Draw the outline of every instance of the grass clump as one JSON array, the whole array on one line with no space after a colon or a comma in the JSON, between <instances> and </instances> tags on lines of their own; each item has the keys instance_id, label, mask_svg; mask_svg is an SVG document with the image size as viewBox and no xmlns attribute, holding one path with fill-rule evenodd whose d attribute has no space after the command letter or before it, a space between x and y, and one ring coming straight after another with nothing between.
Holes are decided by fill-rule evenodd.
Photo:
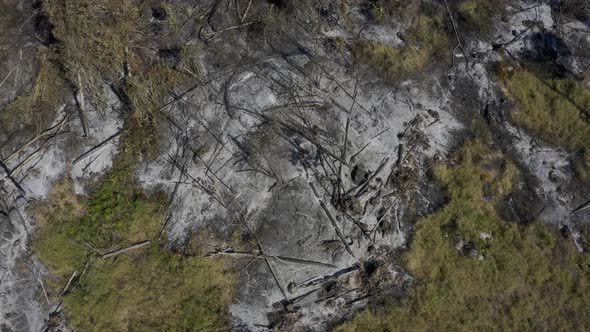
<instances>
[{"instance_id":1,"label":"grass clump","mask_svg":"<svg viewBox=\"0 0 590 332\"><path fill-rule=\"evenodd\" d=\"M381 23L385 21L396 19L403 19L406 14L415 14L419 7L420 7L421 1L402 0L372 0L364 3L362 7L363 12L365 12L371 20Z\"/></svg>"},{"instance_id":2,"label":"grass clump","mask_svg":"<svg viewBox=\"0 0 590 332\"><path fill-rule=\"evenodd\" d=\"M479 142L470 142L463 146L449 164L436 166L435 175L446 187L449 203L439 211L418 221L413 242L403 258L405 266L420 280L414 291L401 303L394 303L377 311L366 311L358 315L354 320L337 329L341 331L420 331L436 329L447 330L588 330L590 326L587 309L590 305L590 257L587 253L578 254L570 240L563 240L551 226L538 223L520 225L501 220L493 206L511 190L515 169L511 163Z\"/></svg>"},{"instance_id":3,"label":"grass clump","mask_svg":"<svg viewBox=\"0 0 590 332\"><path fill-rule=\"evenodd\" d=\"M135 166L139 159L139 152L137 148L129 143L129 138L134 132L128 131L124 135L120 153L116 156L111 171L102 178L88 197L78 197L70 193L71 198L63 204L59 197L53 197L53 201L48 201L41 209L49 214L40 235L35 244L40 249L46 247L45 238L51 243L53 239L49 236L45 237L43 232L48 232L60 239L71 239L71 245L85 248L89 246L98 250L108 251L115 248L128 246L136 242L154 238L157 234L162 223L165 198L156 193L150 194L144 192L137 184L135 178ZM64 204L73 205L72 201L79 206L78 213L72 214L69 208L59 208ZM39 250L39 255L44 259L51 260L51 250L45 255L45 250Z\"/></svg>"},{"instance_id":4,"label":"grass clump","mask_svg":"<svg viewBox=\"0 0 590 332\"><path fill-rule=\"evenodd\" d=\"M38 224L38 231L32 245L33 250L53 274L48 280L49 284L56 286L48 289L50 293L56 293L60 291L59 287L63 287L63 282L76 270L81 270L88 257L87 249L81 244L72 239L66 232L62 232L62 226L80 219L85 211L82 199L74 194L71 180L65 180L55 185L49 195L50 200L36 203L32 206L32 211Z\"/></svg>"},{"instance_id":5,"label":"grass clump","mask_svg":"<svg viewBox=\"0 0 590 332\"><path fill-rule=\"evenodd\" d=\"M500 65L498 72L501 85L505 88L508 95L516 105L516 109L512 112L511 116L515 123L525 128L532 134L551 144L558 144L572 150L577 150L581 152L581 157L577 162L577 173L582 180L590 180L587 175L590 171L590 165L587 161L590 153L590 90L581 83L570 78L558 79L547 79L539 77L532 72L522 67L514 66Z\"/></svg>"},{"instance_id":6,"label":"grass clump","mask_svg":"<svg viewBox=\"0 0 590 332\"><path fill-rule=\"evenodd\" d=\"M405 44L400 47L394 47L380 42L370 41L362 41L353 46L353 52L358 60L362 62L376 67L383 72L385 77L392 80L403 80L421 71L433 57L440 56L445 57L448 53L448 38L444 29L443 16L434 14L430 15L420 14L415 18L412 26L405 37Z\"/></svg>"}]
</instances>

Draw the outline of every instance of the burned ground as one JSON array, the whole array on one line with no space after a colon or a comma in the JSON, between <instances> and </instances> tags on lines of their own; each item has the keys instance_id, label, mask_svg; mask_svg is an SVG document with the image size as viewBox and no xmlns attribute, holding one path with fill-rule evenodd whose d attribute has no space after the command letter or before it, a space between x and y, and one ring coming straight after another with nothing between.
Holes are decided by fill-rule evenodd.
<instances>
[{"instance_id":1,"label":"burned ground","mask_svg":"<svg viewBox=\"0 0 590 332\"><path fill-rule=\"evenodd\" d=\"M530 1L500 1L496 7L483 0L439 1L280 1L248 0L228 1L5 0L0 3L0 71L0 199L0 328L8 330L150 330L323 331L338 327L343 330L392 329L418 330L431 323L456 330L458 322L443 317L460 317L466 327L479 312L487 312L480 329L494 321L509 327L511 320L498 320L497 312L509 312L520 328L585 328L588 323L582 312L587 300L588 253L589 187L588 54L589 32L582 12L575 14L568 5ZM551 291L558 295L568 319L556 321L554 312L540 310ZM489 300L500 303L499 311L487 311ZM115 311L115 303L125 303L126 311ZM564 270L551 270L553 262Z\"/></svg>"}]
</instances>

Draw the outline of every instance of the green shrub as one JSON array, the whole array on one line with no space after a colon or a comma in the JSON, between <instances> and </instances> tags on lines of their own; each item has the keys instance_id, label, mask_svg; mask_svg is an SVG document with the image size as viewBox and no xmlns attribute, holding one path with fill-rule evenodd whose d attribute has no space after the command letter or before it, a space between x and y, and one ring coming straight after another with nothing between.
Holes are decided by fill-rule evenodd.
<instances>
[{"instance_id":1,"label":"green shrub","mask_svg":"<svg viewBox=\"0 0 590 332\"><path fill-rule=\"evenodd\" d=\"M551 226L535 222L527 226L500 220L493 206L512 189L511 181L517 169L508 161L479 142L466 144L447 165L437 165L435 172L438 179L446 186L449 203L439 211L418 221L413 242L403 258L405 265L418 280L416 287L404 301L375 310L362 312L354 320L337 329L341 331L422 331L435 329L446 331L469 330L589 330L590 324L587 309L590 305L590 254L578 254L570 239L562 239ZM465 251L465 243L478 250L474 256ZM492 198L484 196L484 188L491 188ZM499 160L503 166L495 171L490 165L495 165Z\"/></svg>"}]
</instances>

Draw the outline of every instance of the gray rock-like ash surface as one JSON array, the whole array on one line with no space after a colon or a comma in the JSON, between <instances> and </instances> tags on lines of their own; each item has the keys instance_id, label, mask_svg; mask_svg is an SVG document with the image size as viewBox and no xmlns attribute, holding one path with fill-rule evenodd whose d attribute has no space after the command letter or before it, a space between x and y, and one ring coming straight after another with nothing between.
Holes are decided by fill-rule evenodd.
<instances>
[{"instance_id":1,"label":"gray rock-like ash surface","mask_svg":"<svg viewBox=\"0 0 590 332\"><path fill-rule=\"evenodd\" d=\"M235 299L230 309L232 327L237 331L265 331L271 329L324 331L371 303L386 297L402 296L415 280L396 261L397 253L407 247L416 218L436 210L442 201L426 174L434 162L445 158L463 138L461 132L471 124L465 120L467 112L484 112L495 135L502 136L500 148L528 172L527 194L514 198L516 205L534 200L529 206L546 222L568 227L578 240L577 224L589 222L590 209L574 214L570 213L589 198L589 189L574 185L570 151L538 143L508 122L505 113L510 110L489 73L490 62L508 58L554 56L558 65L581 75L589 62L580 43L589 44L587 27L574 22L559 28L568 30L567 38L554 42L549 37L558 34L549 4L520 1L512 3L507 19L495 23L496 40L464 40L465 54L455 47L453 69L446 64L432 68L408 80L393 84L372 69L354 63L352 53L335 49L332 39L376 41L396 47L404 43L398 32L406 28L403 22L375 23L368 20L357 1L351 1L351 19L345 23L328 9L312 12L296 8L280 36L251 40L252 34L235 28L229 14L219 10L198 34L207 36L210 48L202 48L201 67L206 72L194 87L171 99L161 111L166 115L159 155L153 160L144 160L136 172L140 184L147 189L167 191L170 200L165 227L171 247L182 246L193 233L203 229L225 238L236 230L252 239L251 252L238 252L230 245L211 248L212 254L233 257L242 261ZM29 244L36 225L25 209L31 200L45 198L54 182L65 176L74 179L76 194L85 194L85 187L111 166L121 128L120 102L105 83L108 104L102 109L87 109L88 136L84 138L73 101L63 106L48 133L31 140L9 139L1 145L0 159L5 167L0 172L0 329L10 331L42 331L52 307L42 303L41 278L45 268L29 253ZM26 45L12 49L0 68L0 94L6 101L14 98L31 80L32 47ZM338 1L319 1L318 8L332 8ZM2 84L6 75L16 83ZM17 1L19 7L32 4Z\"/></svg>"}]
</instances>

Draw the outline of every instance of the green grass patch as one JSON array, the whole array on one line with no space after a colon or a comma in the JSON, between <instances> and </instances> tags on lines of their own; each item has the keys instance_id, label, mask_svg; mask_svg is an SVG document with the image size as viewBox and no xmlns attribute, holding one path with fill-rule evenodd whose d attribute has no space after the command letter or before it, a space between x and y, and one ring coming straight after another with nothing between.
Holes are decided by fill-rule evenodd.
<instances>
[{"instance_id":1,"label":"green grass patch","mask_svg":"<svg viewBox=\"0 0 590 332\"><path fill-rule=\"evenodd\" d=\"M176 253L167 252L156 244L151 247L128 255L122 255L116 258L96 261L82 279L76 289L65 297L64 304L69 322L80 331L209 331L226 330L227 306L232 298L234 278L232 274L225 271L221 261L199 257L184 257Z\"/></svg>"},{"instance_id":2,"label":"green grass patch","mask_svg":"<svg viewBox=\"0 0 590 332\"><path fill-rule=\"evenodd\" d=\"M434 328L444 330L589 330L590 324L587 309L590 305L590 254L578 254L570 239L562 239L552 226L539 223L521 225L501 220L493 206L511 190L516 168L500 154L477 142L471 142L463 146L448 164L436 166L435 174L446 188L449 201L441 210L418 221L414 238L409 250L403 256L404 264L418 280L417 286L405 300L375 310L362 312L352 321L336 329L340 331L422 331Z\"/></svg>"},{"instance_id":3,"label":"green grass patch","mask_svg":"<svg viewBox=\"0 0 590 332\"><path fill-rule=\"evenodd\" d=\"M576 163L579 177L583 180L590 180L590 162L588 162L590 151L590 90L581 83L570 78L558 79L544 78L520 66L499 65L498 73L499 79L510 99L515 103L516 108L511 115L516 124L524 127L532 134L540 138L547 143L561 145L571 150L578 150L582 152L581 157Z\"/></svg>"},{"instance_id":4,"label":"green grass patch","mask_svg":"<svg viewBox=\"0 0 590 332\"><path fill-rule=\"evenodd\" d=\"M444 24L444 16L439 14L419 14L414 19L412 26L405 37L405 44L400 47L394 47L380 42L368 41L361 41L352 46L352 50L358 61L371 65L382 71L387 79L394 80L403 80L423 70L430 61L434 57L445 58L448 56L448 37L445 31Z\"/></svg>"}]
</instances>

